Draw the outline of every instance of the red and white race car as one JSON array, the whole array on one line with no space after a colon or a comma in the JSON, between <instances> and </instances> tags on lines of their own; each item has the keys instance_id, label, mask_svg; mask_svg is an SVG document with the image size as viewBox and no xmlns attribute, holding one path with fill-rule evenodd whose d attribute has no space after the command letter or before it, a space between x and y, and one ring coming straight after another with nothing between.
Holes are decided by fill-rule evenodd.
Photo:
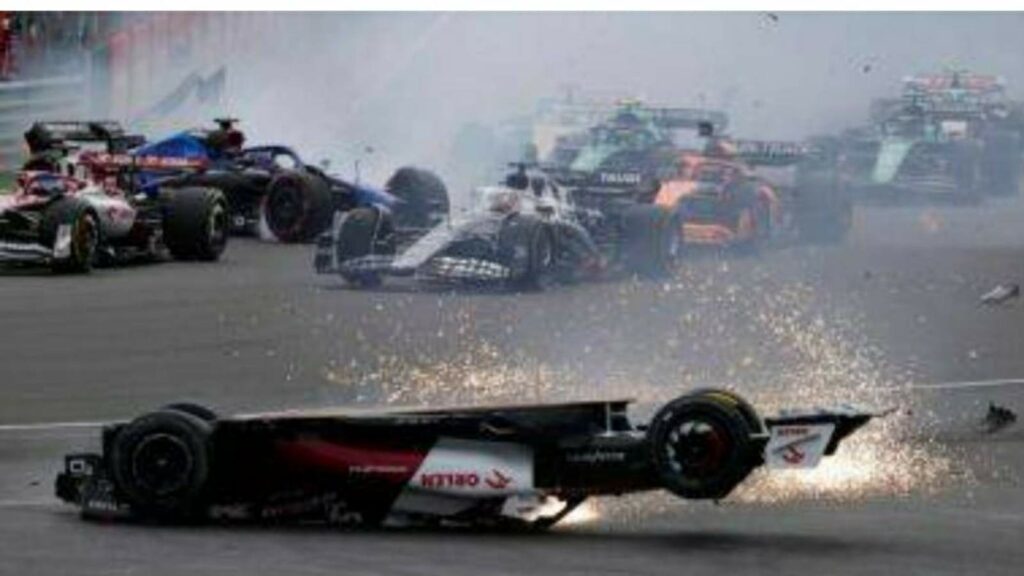
<instances>
[{"instance_id":1,"label":"red and white race car","mask_svg":"<svg viewBox=\"0 0 1024 576\"><path fill-rule=\"evenodd\" d=\"M176 259L217 260L227 243L227 205L220 191L204 188L179 188L162 193L157 200L144 195L130 196L124 192L113 177L107 177L98 169L87 174L69 176L54 172L26 171L19 174L15 189L6 194L0 194L0 262L48 265L59 272L88 272L96 262L112 263L134 258L159 256L166 250ZM89 162L80 162L79 166L88 166Z\"/></svg>"},{"instance_id":2,"label":"red and white race car","mask_svg":"<svg viewBox=\"0 0 1024 576\"><path fill-rule=\"evenodd\" d=\"M628 400L460 408L364 411L299 411L220 417L205 407L176 403L132 420L104 427L101 454L69 454L55 484L57 496L79 506L85 518L108 519L295 521L381 525L472 525L546 527L556 523L589 497L663 489L687 499L722 499L759 467L808 469L835 452L842 440L867 423L875 414L848 409L787 413L761 420L752 406L731 391L707 389L690 392L664 405L647 425L635 425L627 415Z\"/></svg>"}]
</instances>

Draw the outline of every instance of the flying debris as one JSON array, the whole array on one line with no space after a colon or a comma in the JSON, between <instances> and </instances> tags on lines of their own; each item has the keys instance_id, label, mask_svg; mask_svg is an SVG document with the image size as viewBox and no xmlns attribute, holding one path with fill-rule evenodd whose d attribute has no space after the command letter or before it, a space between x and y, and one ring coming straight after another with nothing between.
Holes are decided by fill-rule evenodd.
<instances>
[{"instance_id":1,"label":"flying debris","mask_svg":"<svg viewBox=\"0 0 1024 576\"><path fill-rule=\"evenodd\" d=\"M981 304L992 306L1005 304L1011 300L1019 297L1020 293L1020 288L1019 284L1014 283L1012 284L1002 284L998 285L990 291L981 297Z\"/></svg>"},{"instance_id":2,"label":"flying debris","mask_svg":"<svg viewBox=\"0 0 1024 576\"><path fill-rule=\"evenodd\" d=\"M982 422L985 433L992 434L1004 429L1010 426L1016 422L1017 418L1016 414L1008 408L990 402L986 415Z\"/></svg>"}]
</instances>

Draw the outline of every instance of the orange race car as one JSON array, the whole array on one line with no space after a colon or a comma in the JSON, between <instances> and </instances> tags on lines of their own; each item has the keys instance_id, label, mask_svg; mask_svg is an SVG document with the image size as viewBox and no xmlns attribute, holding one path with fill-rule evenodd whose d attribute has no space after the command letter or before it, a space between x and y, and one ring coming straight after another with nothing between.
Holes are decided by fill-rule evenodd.
<instances>
[{"instance_id":1,"label":"orange race car","mask_svg":"<svg viewBox=\"0 0 1024 576\"><path fill-rule=\"evenodd\" d=\"M755 250L770 240L789 232L795 232L800 239L810 241L837 241L842 239L850 227L852 208L835 183L823 176L829 172L815 169L821 166L822 151L802 144L778 142L729 140L715 137L710 140L704 151L684 151L679 156L675 174L663 180L654 199L655 203L675 210L680 216L683 244L693 246L705 245ZM777 172L768 179L768 171Z\"/></svg>"}]
</instances>

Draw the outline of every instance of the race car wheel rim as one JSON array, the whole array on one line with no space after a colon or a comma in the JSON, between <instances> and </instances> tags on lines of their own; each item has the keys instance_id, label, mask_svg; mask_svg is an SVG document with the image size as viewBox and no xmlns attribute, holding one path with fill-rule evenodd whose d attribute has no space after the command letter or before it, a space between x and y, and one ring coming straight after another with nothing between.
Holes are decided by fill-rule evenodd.
<instances>
[{"instance_id":1,"label":"race car wheel rim","mask_svg":"<svg viewBox=\"0 0 1024 576\"><path fill-rule=\"evenodd\" d=\"M80 262L90 265L98 243L98 232L95 220L91 215L86 214L79 220L72 233L72 252L74 257Z\"/></svg>"},{"instance_id":2,"label":"race car wheel rim","mask_svg":"<svg viewBox=\"0 0 1024 576\"><path fill-rule=\"evenodd\" d=\"M226 245L228 234L228 222L227 213L222 204L216 203L212 209L207 228L207 233L210 243L211 248L217 253L222 252Z\"/></svg>"},{"instance_id":3,"label":"race car wheel rim","mask_svg":"<svg viewBox=\"0 0 1024 576\"><path fill-rule=\"evenodd\" d=\"M667 459L673 470L679 474L692 477L705 477L714 475L720 471L728 456L728 435L714 422L701 419L683 420L669 435L665 447Z\"/></svg>"},{"instance_id":4,"label":"race car wheel rim","mask_svg":"<svg viewBox=\"0 0 1024 576\"><path fill-rule=\"evenodd\" d=\"M276 236L290 237L296 235L301 228L307 209L304 195L299 189L293 186L288 185L277 188L268 198L266 216L270 228Z\"/></svg>"},{"instance_id":5,"label":"race car wheel rim","mask_svg":"<svg viewBox=\"0 0 1024 576\"><path fill-rule=\"evenodd\" d=\"M132 454L131 460L133 476L139 486L154 495L161 496L172 494L187 486L193 467L193 458L188 446L179 438L171 434L161 433L148 436L138 443Z\"/></svg>"}]
</instances>

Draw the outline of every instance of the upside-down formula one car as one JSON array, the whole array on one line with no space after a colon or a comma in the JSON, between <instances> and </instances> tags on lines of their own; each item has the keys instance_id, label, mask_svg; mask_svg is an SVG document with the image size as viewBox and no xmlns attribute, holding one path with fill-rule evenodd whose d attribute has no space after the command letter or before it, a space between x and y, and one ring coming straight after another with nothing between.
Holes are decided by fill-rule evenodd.
<instances>
[{"instance_id":1,"label":"upside-down formula one car","mask_svg":"<svg viewBox=\"0 0 1024 576\"><path fill-rule=\"evenodd\" d=\"M588 497L664 489L686 499L723 499L756 468L813 468L845 438L869 421L873 414L851 410L791 412L762 420L747 402L730 391L704 390L685 394L661 408L646 427L633 424L627 415L628 400L581 402L548 405L343 412L285 412L220 418L204 407L179 403L125 422L108 425L102 433L102 454L69 454L55 484L58 497L79 507L85 518L192 522L215 519L243 521L313 521L367 525L457 525L547 527L558 522Z\"/></svg>"}]
</instances>

